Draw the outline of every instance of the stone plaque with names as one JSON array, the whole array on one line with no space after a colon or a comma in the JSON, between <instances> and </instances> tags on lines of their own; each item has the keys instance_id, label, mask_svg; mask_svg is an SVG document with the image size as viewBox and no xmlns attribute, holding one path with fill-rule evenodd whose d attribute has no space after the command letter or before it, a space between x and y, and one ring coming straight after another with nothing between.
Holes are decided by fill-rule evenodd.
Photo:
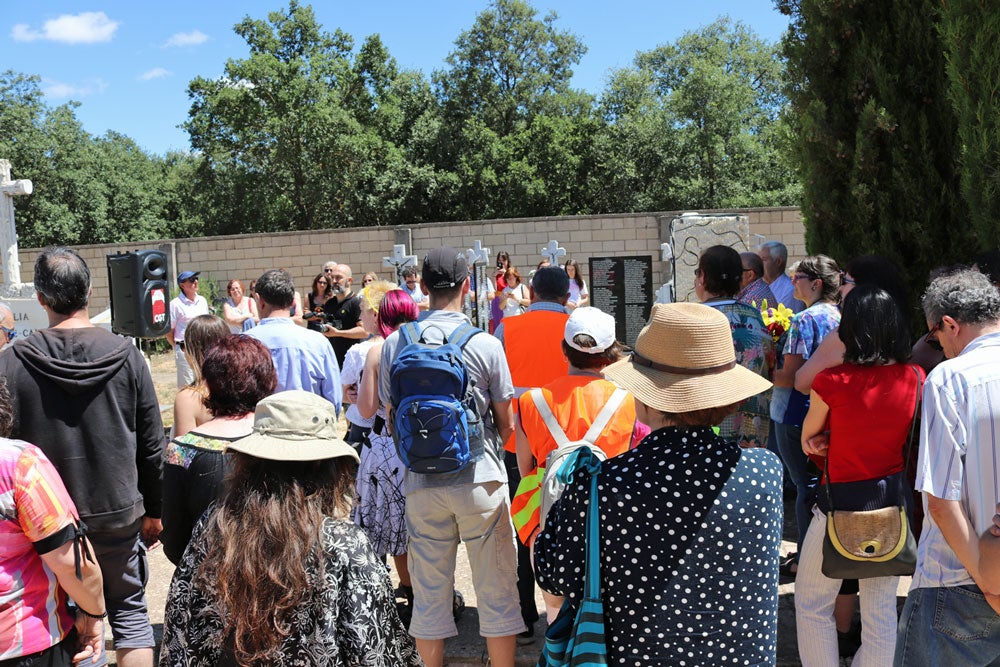
<instances>
[{"instance_id":1,"label":"stone plaque with names","mask_svg":"<svg viewBox=\"0 0 1000 667\"><path fill-rule=\"evenodd\" d=\"M648 319L653 301L652 268L652 256L589 257L590 293L591 305L613 316L616 322L616 338L631 347Z\"/></svg>"}]
</instances>

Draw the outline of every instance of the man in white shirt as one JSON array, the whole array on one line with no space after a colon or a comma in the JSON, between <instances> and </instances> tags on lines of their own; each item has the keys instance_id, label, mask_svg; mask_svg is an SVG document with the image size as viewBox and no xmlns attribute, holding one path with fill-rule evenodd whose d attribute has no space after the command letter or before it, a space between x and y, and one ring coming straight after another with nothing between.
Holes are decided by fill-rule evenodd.
<instances>
[{"instance_id":1,"label":"man in white shirt","mask_svg":"<svg viewBox=\"0 0 1000 667\"><path fill-rule=\"evenodd\" d=\"M1000 582L982 577L978 539L990 528L1000 491L1000 443L995 435L1000 431L1000 293L984 275L974 270L965 270L934 279L923 296L922 305L929 331L925 341L942 346L946 359L928 375L924 389L916 489L922 492L925 514L914 577L899 623L894 664L898 666L981 665L1000 664Z\"/></svg>"},{"instance_id":2,"label":"man in white shirt","mask_svg":"<svg viewBox=\"0 0 1000 667\"><path fill-rule=\"evenodd\" d=\"M769 241L762 244L758 253L764 265L764 271L763 280L769 287L777 302L786 306L796 313L800 312L805 305L797 299L793 298L794 286L790 278L786 273L788 253L785 245L777 241Z\"/></svg>"},{"instance_id":3,"label":"man in white shirt","mask_svg":"<svg viewBox=\"0 0 1000 667\"><path fill-rule=\"evenodd\" d=\"M206 299L198 294L198 288L200 272L192 271L184 271L179 274L177 279L180 290L180 294L170 302L170 316L173 329L165 336L173 347L177 374L177 389L190 385L194 380L194 373L189 364L185 355L184 334L187 324L197 316L210 313Z\"/></svg>"}]
</instances>

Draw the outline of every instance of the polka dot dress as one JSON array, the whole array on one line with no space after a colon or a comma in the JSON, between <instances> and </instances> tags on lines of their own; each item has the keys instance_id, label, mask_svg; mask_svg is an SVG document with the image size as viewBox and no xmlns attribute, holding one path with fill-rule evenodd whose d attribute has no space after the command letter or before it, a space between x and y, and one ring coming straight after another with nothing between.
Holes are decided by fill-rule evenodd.
<instances>
[{"instance_id":1,"label":"polka dot dress","mask_svg":"<svg viewBox=\"0 0 1000 667\"><path fill-rule=\"evenodd\" d=\"M782 522L781 463L773 453L763 449L742 450L706 429L679 429L670 427L653 432L634 450L604 462L599 479L602 593L610 664L624 665L774 665L776 658L778 562ZM585 472L580 473L554 508L535 546L536 573L540 587L578 602L582 596L585 567L585 521L590 486Z\"/></svg>"}]
</instances>

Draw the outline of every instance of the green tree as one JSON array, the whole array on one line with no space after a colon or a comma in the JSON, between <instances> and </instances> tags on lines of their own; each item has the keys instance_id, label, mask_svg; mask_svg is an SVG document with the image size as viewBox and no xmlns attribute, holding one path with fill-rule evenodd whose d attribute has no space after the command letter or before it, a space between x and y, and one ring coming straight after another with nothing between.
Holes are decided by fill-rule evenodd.
<instances>
[{"instance_id":1,"label":"green tree","mask_svg":"<svg viewBox=\"0 0 1000 667\"><path fill-rule=\"evenodd\" d=\"M967 261L974 242L967 220L967 209L959 194L959 141L956 115L948 100L944 53L938 33L939 3L932 0L900 0L896 2L827 2L823 0L778 0L778 8L793 19L784 46L789 61L789 94L795 138L794 152L803 183L803 208L809 252L826 253L841 261L867 253L879 253L896 262L915 295L925 286L929 268L961 260Z\"/></svg>"},{"instance_id":2,"label":"green tree","mask_svg":"<svg viewBox=\"0 0 1000 667\"><path fill-rule=\"evenodd\" d=\"M671 208L713 208L793 204L798 191L790 165L781 157L782 123L780 114L785 102L781 89L783 71L776 45L764 41L744 25L724 17L698 30L685 33L674 43L637 54L634 65L614 72L602 97L601 108L607 122L600 144L603 157L594 177L599 207L615 203L624 210L643 210Z\"/></svg>"},{"instance_id":3,"label":"green tree","mask_svg":"<svg viewBox=\"0 0 1000 667\"><path fill-rule=\"evenodd\" d=\"M438 169L454 175L454 180L443 179L443 184L450 187L449 217L466 219L534 215L553 215L578 212L587 161L580 159L596 128L592 97L569 87L573 69L586 49L575 35L556 28L557 15L552 12L539 19L535 9L521 0L496 0L477 16L473 26L456 38L455 47L446 60L450 67L433 75L443 121L439 138Z\"/></svg>"},{"instance_id":4,"label":"green tree","mask_svg":"<svg viewBox=\"0 0 1000 667\"><path fill-rule=\"evenodd\" d=\"M995 3L988 0L944 0L940 3L942 44L947 58L948 94L957 116L958 134L962 150L961 173L961 193L966 205L972 228L982 249L995 249L1000 247L1000 173L1000 45L1000 14Z\"/></svg>"}]
</instances>

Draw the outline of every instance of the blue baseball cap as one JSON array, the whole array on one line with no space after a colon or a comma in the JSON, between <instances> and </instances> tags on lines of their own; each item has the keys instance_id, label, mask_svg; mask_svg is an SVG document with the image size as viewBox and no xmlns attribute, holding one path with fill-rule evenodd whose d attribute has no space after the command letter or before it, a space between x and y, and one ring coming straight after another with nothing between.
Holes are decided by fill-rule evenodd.
<instances>
[{"instance_id":1,"label":"blue baseball cap","mask_svg":"<svg viewBox=\"0 0 1000 667\"><path fill-rule=\"evenodd\" d=\"M199 276L200 272L194 271L183 271L178 275L177 280L178 285L186 281Z\"/></svg>"}]
</instances>

